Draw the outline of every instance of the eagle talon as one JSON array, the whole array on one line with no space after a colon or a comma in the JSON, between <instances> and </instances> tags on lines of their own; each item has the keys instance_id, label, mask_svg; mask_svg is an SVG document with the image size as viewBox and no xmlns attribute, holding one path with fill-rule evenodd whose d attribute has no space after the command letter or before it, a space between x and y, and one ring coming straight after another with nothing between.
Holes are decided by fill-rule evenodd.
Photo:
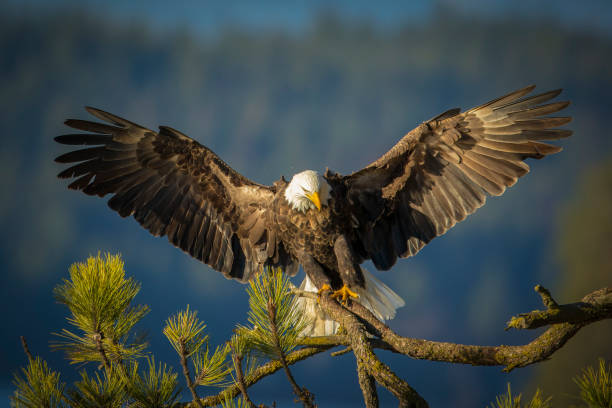
<instances>
[{"instance_id":1,"label":"eagle talon","mask_svg":"<svg viewBox=\"0 0 612 408\"><path fill-rule=\"evenodd\" d=\"M318 290L317 295L317 303L320 303L320 299L323 293L323 292L332 290L331 286L328 284L323 284L321 288Z\"/></svg>"},{"instance_id":2,"label":"eagle talon","mask_svg":"<svg viewBox=\"0 0 612 408\"><path fill-rule=\"evenodd\" d=\"M331 297L335 299L340 298L341 298L341 304L346 305L349 298L359 298L359 295L348 288L348 286L344 285L342 286L344 287L332 293Z\"/></svg>"}]
</instances>

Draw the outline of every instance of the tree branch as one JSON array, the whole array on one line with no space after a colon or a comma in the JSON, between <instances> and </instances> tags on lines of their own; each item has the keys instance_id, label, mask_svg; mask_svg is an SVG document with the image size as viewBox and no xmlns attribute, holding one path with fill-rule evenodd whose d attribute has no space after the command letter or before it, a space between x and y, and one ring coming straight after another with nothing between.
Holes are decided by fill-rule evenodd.
<instances>
[{"instance_id":1,"label":"tree branch","mask_svg":"<svg viewBox=\"0 0 612 408\"><path fill-rule=\"evenodd\" d=\"M193 401L198 407L202 407L202 405L196 391L195 386L193 382L190 374L188 365L187 360L187 352L185 343L183 339L179 339L180 353L180 363L182 367L183 374L186 380L187 385L192 395Z\"/></svg>"},{"instance_id":2,"label":"tree branch","mask_svg":"<svg viewBox=\"0 0 612 408\"><path fill-rule=\"evenodd\" d=\"M296 395L302 402L305 407L310 408L314 408L314 396L306 389L300 387L297 383L290 370L286 360L285 355L280 344L280 340L276 320L276 310L272 301L268 301L267 308L268 314L272 328L272 331L274 339L274 347L288 379Z\"/></svg>"},{"instance_id":3,"label":"tree branch","mask_svg":"<svg viewBox=\"0 0 612 408\"><path fill-rule=\"evenodd\" d=\"M588 295L579 302L559 306L551 297L549 291L539 285L533 289L542 296L542 300L547 309L542 311L538 310L527 313L523 313L511 318L507 325L506 329L533 329L548 325L560 323L589 324L592 321L596 321L608 317L612 314L612 291L608 288L603 288Z\"/></svg>"},{"instance_id":4,"label":"tree branch","mask_svg":"<svg viewBox=\"0 0 612 408\"><path fill-rule=\"evenodd\" d=\"M373 349L383 349L408 356L412 358L482 366L505 366L504 371L510 371L515 368L522 367L545 360L563 345L583 327L597 321L612 318L612 288L603 288L586 295L580 302L563 305L558 305L546 289L538 285L535 290L539 293L547 310L521 314L512 318L510 322L520 322L508 326L519 329L523 328L530 329L547 325L552 326L528 344L515 346L491 346L469 345L433 341L400 336L379 320L368 310L356 302L344 306L326 296L321 297L321 304L325 311L347 329L348 333L329 336L303 338L299 343L305 347L287 354L286 361L290 365L337 346L351 347L357 358L359 379L362 390L370 387L366 374L387 388L392 387L394 395L410 390L416 394L412 407L428 405L417 405L422 398L403 381L395 376L387 366L381 363L373 352ZM274 360L258 367L244 382L247 388L284 367L280 361ZM216 395L201 399L202 405L206 407L220 404L228 396L234 399L240 391L235 384ZM293 290L298 295L317 299L316 293ZM367 335L352 339L351 329ZM400 399L401 406L410 406L406 399ZM193 402L179 406L190 407L197 407ZM355 342L360 346L355 349ZM400 381L394 384L395 379Z\"/></svg>"},{"instance_id":5,"label":"tree branch","mask_svg":"<svg viewBox=\"0 0 612 408\"><path fill-rule=\"evenodd\" d=\"M103 346L103 345L102 341L103 337L102 333L96 333L93 335L93 339L96 345L98 353L100 354L101 358L102 361L107 371L107 375L111 370L111 365L106 352Z\"/></svg>"},{"instance_id":6,"label":"tree branch","mask_svg":"<svg viewBox=\"0 0 612 408\"><path fill-rule=\"evenodd\" d=\"M249 375L244 379L245 385L248 388L266 377L273 374L282 368L281 362L277 360L273 360L258 367ZM325 351L334 346L327 345L322 346L314 346L301 348L286 355L286 361L288 365L291 365ZM219 405L226 397L235 398L240 392L239 388L235 383L216 395L205 397L200 400L204 407L209 407ZM196 408L195 403L191 402L177 405L179 407L183 407Z\"/></svg>"},{"instance_id":7,"label":"tree branch","mask_svg":"<svg viewBox=\"0 0 612 408\"><path fill-rule=\"evenodd\" d=\"M33 360L33 357L30 351L26 340L24 336L20 336L22 347L30 362L31 361Z\"/></svg>"},{"instance_id":8,"label":"tree branch","mask_svg":"<svg viewBox=\"0 0 612 408\"><path fill-rule=\"evenodd\" d=\"M241 393L249 408L253 408L256 406L250 398L247 391L247 387L244 380L244 375L242 367L242 356L238 356L233 347L232 348L232 360L235 368L236 376L236 385ZM201 407L203 405L199 400L198 403Z\"/></svg>"},{"instance_id":9,"label":"tree branch","mask_svg":"<svg viewBox=\"0 0 612 408\"><path fill-rule=\"evenodd\" d=\"M520 346L489 346L467 345L410 338L400 336L379 320L370 312L358 303L353 302L348 308L352 312L367 323L371 328L371 333L377 336L384 342L381 346L392 351L406 355L413 358L483 366L505 366L505 371L539 362L546 359L561 347L585 325L601 320L612 318L612 288L603 288L586 295L579 304L557 306L562 310L576 310L580 304L582 321L576 319L575 313L552 314L544 318L545 324L552 324L550 328L528 344ZM542 312L531 312L537 314Z\"/></svg>"},{"instance_id":10,"label":"tree branch","mask_svg":"<svg viewBox=\"0 0 612 408\"><path fill-rule=\"evenodd\" d=\"M368 408L379 408L379 401L374 378L367 370L361 362L357 359L357 367L359 384L363 394L364 398L365 406Z\"/></svg>"},{"instance_id":11,"label":"tree branch","mask_svg":"<svg viewBox=\"0 0 612 408\"><path fill-rule=\"evenodd\" d=\"M358 361L358 366L362 365L373 378L380 384L389 390L399 401L401 407L422 408L429 406L426 402L410 385L400 378L385 364L381 362L373 351L372 347L368 339L369 333L364 323L354 314L349 312L340 304L328 296L322 296L319 303L325 312L347 330L346 338L350 341L350 345ZM370 397L365 395L367 391L362 388L366 402Z\"/></svg>"}]
</instances>

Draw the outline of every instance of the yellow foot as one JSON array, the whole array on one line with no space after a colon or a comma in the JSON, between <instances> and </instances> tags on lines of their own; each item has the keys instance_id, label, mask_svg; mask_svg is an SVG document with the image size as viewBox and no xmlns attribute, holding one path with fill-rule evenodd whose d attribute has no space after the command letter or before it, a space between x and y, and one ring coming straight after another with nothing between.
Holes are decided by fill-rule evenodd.
<instances>
[{"instance_id":1,"label":"yellow foot","mask_svg":"<svg viewBox=\"0 0 612 408\"><path fill-rule=\"evenodd\" d=\"M359 298L358 294L352 291L345 285L343 285L343 287L332 294L331 297L335 299L337 298L341 298L341 302L345 305L347 304L347 300L350 298Z\"/></svg>"},{"instance_id":2,"label":"yellow foot","mask_svg":"<svg viewBox=\"0 0 612 408\"><path fill-rule=\"evenodd\" d=\"M317 302L318 304L320 301L320 299L323 293L323 292L332 290L331 286L329 284L325 284L318 290L317 295L318 295Z\"/></svg>"}]
</instances>

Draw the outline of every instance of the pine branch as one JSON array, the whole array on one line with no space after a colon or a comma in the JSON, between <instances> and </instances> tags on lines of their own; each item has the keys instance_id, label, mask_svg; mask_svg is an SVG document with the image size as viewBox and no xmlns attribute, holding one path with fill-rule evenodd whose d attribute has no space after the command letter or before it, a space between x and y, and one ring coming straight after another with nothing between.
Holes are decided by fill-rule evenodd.
<instances>
[{"instance_id":1,"label":"pine branch","mask_svg":"<svg viewBox=\"0 0 612 408\"><path fill-rule=\"evenodd\" d=\"M284 353L280 343L280 339L278 329L276 322L276 308L270 298L267 305L268 315L270 320L273 337L274 345L277 354L295 394L302 402L305 407L312 408L314 407L314 397L308 390L299 386L295 380L290 370L285 357L285 353Z\"/></svg>"},{"instance_id":2,"label":"pine branch","mask_svg":"<svg viewBox=\"0 0 612 408\"><path fill-rule=\"evenodd\" d=\"M22 347L24 351L27 356L29 361L33 360L33 357L30 351L26 340L24 336L20 336Z\"/></svg>"},{"instance_id":3,"label":"pine branch","mask_svg":"<svg viewBox=\"0 0 612 408\"><path fill-rule=\"evenodd\" d=\"M26 367L21 369L21 375L14 373L14 383L17 388L10 398L12 406L28 408L63 408L65 382L63 384L60 379L60 374L49 369L47 363L39 357L34 358L30 358Z\"/></svg>"},{"instance_id":4,"label":"pine branch","mask_svg":"<svg viewBox=\"0 0 612 408\"><path fill-rule=\"evenodd\" d=\"M186 380L187 385L192 395L193 400L200 408L202 405L196 391L195 386L192 380L187 362L188 353L186 345L184 340L180 338L179 343L179 349L180 363L182 368L183 374Z\"/></svg>"},{"instance_id":5,"label":"pine branch","mask_svg":"<svg viewBox=\"0 0 612 408\"><path fill-rule=\"evenodd\" d=\"M588 294L576 305L591 312L583 314L586 322L577 322L574 317L567 317L572 323L561 322L558 317L551 318L552 327L531 342L521 346L489 346L467 345L418 339L400 336L379 320L360 304L353 302L344 308L334 300L333 304L325 302L325 312L345 326L342 319L349 318L357 319L369 335L361 340L363 344L362 350L368 358L368 350L382 349L405 355L412 358L482 366L505 366L505 371L543 361L560 348L581 328L595 321L612 318L610 293L612 289L604 288ZM306 338L301 338L297 343L304 347L288 354L286 364L290 365L337 346L354 347L349 334ZM252 375L245 378L245 384L247 388L284 367L280 361L272 361L255 369ZM236 397L240 391L234 384L216 395L202 399L204 406L212 406L220 404L226 396ZM317 299L317 294L292 290L295 295L311 297ZM388 367L382 365L383 373L389 378L393 378ZM368 367L366 358L361 360L364 367ZM564 310L566 305L560 305L559 309Z\"/></svg>"},{"instance_id":6,"label":"pine branch","mask_svg":"<svg viewBox=\"0 0 612 408\"><path fill-rule=\"evenodd\" d=\"M95 333L92 337L92 338L96 345L96 348L99 354L105 368L107 372L110 372L111 368L111 364L109 360L105 349L104 348L102 341L103 338L101 333Z\"/></svg>"},{"instance_id":7,"label":"pine branch","mask_svg":"<svg viewBox=\"0 0 612 408\"><path fill-rule=\"evenodd\" d=\"M135 324L148 313L149 307L144 305L133 306L132 303L141 286L131 278L126 279L123 262L120 257L108 254L90 257L83 263L76 263L70 266L70 279L66 279L54 289L56 300L67 306L71 314L68 320L79 332L74 332L64 329L57 335L64 340L51 346L65 350L71 362L81 362L98 361L108 368L111 363L142 357L146 342L128 343L128 337Z\"/></svg>"},{"instance_id":8,"label":"pine branch","mask_svg":"<svg viewBox=\"0 0 612 408\"><path fill-rule=\"evenodd\" d=\"M203 335L203 330L207 326L197 318L197 312L190 311L189 304L185 311L179 312L167 319L163 332L168 339L178 355L187 386L191 393L194 403L201 407L201 404L195 388L198 381L194 382L191 376L188 364L188 358L194 354L199 353L200 349L208 339L208 335Z\"/></svg>"},{"instance_id":9,"label":"pine branch","mask_svg":"<svg viewBox=\"0 0 612 408\"><path fill-rule=\"evenodd\" d=\"M232 360L235 368L236 378L236 384L238 388L242 394L244 400L249 408L254 408L255 405L248 395L247 388L244 378L244 374L242 366L243 355L240 355L235 349L233 345L230 345L231 349L232 356Z\"/></svg>"},{"instance_id":10,"label":"pine branch","mask_svg":"<svg viewBox=\"0 0 612 408\"><path fill-rule=\"evenodd\" d=\"M582 371L581 375L573 379L580 389L580 397L591 407L597 407L608 408L612 407L612 363L607 365L604 359L599 359L598 369L597 371L592 367L588 367Z\"/></svg>"},{"instance_id":11,"label":"pine branch","mask_svg":"<svg viewBox=\"0 0 612 408\"><path fill-rule=\"evenodd\" d=\"M272 360L253 369L251 373L245 376L244 381L246 387L248 388L265 378L275 373L279 370L283 368L279 360ZM328 350L333 346L328 345L320 346L304 347L287 354L286 359L288 366ZM220 404L228 398L234 398L240 394L240 390L237 384L233 384L215 395L203 398L201 401L204 407L212 407ZM196 408L195 403L191 402L177 405L179 407L183 407Z\"/></svg>"},{"instance_id":12,"label":"pine branch","mask_svg":"<svg viewBox=\"0 0 612 408\"><path fill-rule=\"evenodd\" d=\"M176 399L181 395L178 386L178 374L164 364L160 363L157 366L153 357L147 357L147 370L139 373L138 361L132 363L130 369L125 378L125 382L128 386L127 388L129 395L134 401L129 408L164 407L174 407Z\"/></svg>"}]
</instances>

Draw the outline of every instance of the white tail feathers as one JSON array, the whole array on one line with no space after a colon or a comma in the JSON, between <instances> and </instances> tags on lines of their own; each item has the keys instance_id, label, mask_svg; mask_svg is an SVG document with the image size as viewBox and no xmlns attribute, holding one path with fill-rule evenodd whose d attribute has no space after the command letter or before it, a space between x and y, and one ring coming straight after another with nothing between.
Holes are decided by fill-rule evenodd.
<instances>
[{"instance_id":1,"label":"white tail feathers","mask_svg":"<svg viewBox=\"0 0 612 408\"><path fill-rule=\"evenodd\" d=\"M396 309L405 305L405 301L390 288L370 273L365 268L361 268L365 282L365 288L353 288L359 294L359 298L355 300L360 303L374 314L381 321L389 320L395 317L396 313ZM316 300L304 297L299 297L298 301L302 306L307 316L312 319L311 325L304 330L303 335L308 336L322 336L335 334L339 326L337 322L328 317L325 312L321 309ZM300 285L300 290L316 293L318 290L306 274L305 280Z\"/></svg>"}]
</instances>

